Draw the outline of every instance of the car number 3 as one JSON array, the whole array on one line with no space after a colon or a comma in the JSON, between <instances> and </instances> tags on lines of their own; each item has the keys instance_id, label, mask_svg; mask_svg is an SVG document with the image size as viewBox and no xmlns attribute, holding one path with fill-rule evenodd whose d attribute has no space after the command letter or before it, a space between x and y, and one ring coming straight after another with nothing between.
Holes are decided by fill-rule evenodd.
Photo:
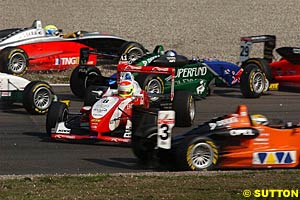
<instances>
[{"instance_id":1,"label":"car number 3","mask_svg":"<svg viewBox=\"0 0 300 200\"><path fill-rule=\"evenodd\" d=\"M175 113L173 110L170 110L166 111L159 111L158 116L158 123L157 130L158 128L157 139L157 147L165 149L170 149L171 147L172 128L174 127L175 121Z\"/></svg>"},{"instance_id":2,"label":"car number 3","mask_svg":"<svg viewBox=\"0 0 300 200\"><path fill-rule=\"evenodd\" d=\"M160 128L162 131L160 135L158 136L162 139L160 140L167 140L168 138L170 133L169 132L169 126L166 124L161 124Z\"/></svg>"}]
</instances>

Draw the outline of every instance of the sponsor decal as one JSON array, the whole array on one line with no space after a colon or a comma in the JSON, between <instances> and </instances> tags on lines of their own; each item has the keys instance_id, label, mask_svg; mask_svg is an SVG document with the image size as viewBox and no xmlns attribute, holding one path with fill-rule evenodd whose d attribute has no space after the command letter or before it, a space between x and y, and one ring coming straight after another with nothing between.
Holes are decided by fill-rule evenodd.
<instances>
[{"instance_id":1,"label":"sponsor decal","mask_svg":"<svg viewBox=\"0 0 300 200\"><path fill-rule=\"evenodd\" d=\"M66 127L64 122L61 122L57 124L55 129L54 133L59 134L70 134L71 131L72 130Z\"/></svg>"},{"instance_id":2,"label":"sponsor decal","mask_svg":"<svg viewBox=\"0 0 300 200\"><path fill-rule=\"evenodd\" d=\"M293 48L293 53L296 54L300 54L300 49L298 48Z\"/></svg>"},{"instance_id":3,"label":"sponsor decal","mask_svg":"<svg viewBox=\"0 0 300 200\"><path fill-rule=\"evenodd\" d=\"M145 66L152 62L153 60L159 57L161 57L157 55L157 56L152 57L145 59L147 60L142 61L143 65ZM129 64L131 64L130 62Z\"/></svg>"},{"instance_id":4,"label":"sponsor decal","mask_svg":"<svg viewBox=\"0 0 300 200\"><path fill-rule=\"evenodd\" d=\"M2 96L3 97L7 96L11 96L11 92L0 92L0 98Z\"/></svg>"},{"instance_id":5,"label":"sponsor decal","mask_svg":"<svg viewBox=\"0 0 300 200\"><path fill-rule=\"evenodd\" d=\"M177 74L176 74L175 78L183 77L184 78L191 77L195 77L202 76L206 75L207 71L207 67L205 66L199 66L201 67L185 68L181 68L177 70Z\"/></svg>"},{"instance_id":6,"label":"sponsor decal","mask_svg":"<svg viewBox=\"0 0 300 200\"><path fill-rule=\"evenodd\" d=\"M170 56L166 57L166 59L169 60L167 61L172 63L176 62L176 57Z\"/></svg>"},{"instance_id":7,"label":"sponsor decal","mask_svg":"<svg viewBox=\"0 0 300 200\"><path fill-rule=\"evenodd\" d=\"M271 83L269 87L269 90L278 90L279 86L279 83Z\"/></svg>"},{"instance_id":8,"label":"sponsor decal","mask_svg":"<svg viewBox=\"0 0 300 200\"><path fill-rule=\"evenodd\" d=\"M67 57L65 58L56 58L55 61L55 65L75 65L79 64L79 57Z\"/></svg>"},{"instance_id":9,"label":"sponsor decal","mask_svg":"<svg viewBox=\"0 0 300 200\"><path fill-rule=\"evenodd\" d=\"M140 66L127 65L124 69L125 70L140 70L143 68Z\"/></svg>"},{"instance_id":10,"label":"sponsor decal","mask_svg":"<svg viewBox=\"0 0 300 200\"><path fill-rule=\"evenodd\" d=\"M43 32L40 30L29 30L31 31L26 31L22 33L19 37L19 39L32 38L30 37L36 36L43 35Z\"/></svg>"},{"instance_id":11,"label":"sponsor decal","mask_svg":"<svg viewBox=\"0 0 300 200\"><path fill-rule=\"evenodd\" d=\"M274 152L257 152L253 153L253 161L252 163L257 165L261 165L280 164L291 164L296 162L296 151L276 151Z\"/></svg>"},{"instance_id":12,"label":"sponsor decal","mask_svg":"<svg viewBox=\"0 0 300 200\"><path fill-rule=\"evenodd\" d=\"M107 114L114 106L118 101L118 98L110 97L106 97L108 98L103 98L98 101L94 104L92 108L92 112L91 112L93 117L96 118L100 118Z\"/></svg>"},{"instance_id":13,"label":"sponsor decal","mask_svg":"<svg viewBox=\"0 0 300 200\"><path fill-rule=\"evenodd\" d=\"M208 125L210 126L210 130L213 130L217 127L222 126L226 126L226 125L238 122L238 119L235 117L231 117L226 119L225 119L218 121L217 121L214 123L209 123Z\"/></svg>"},{"instance_id":14,"label":"sponsor decal","mask_svg":"<svg viewBox=\"0 0 300 200\"><path fill-rule=\"evenodd\" d=\"M253 129L232 129L234 130L230 130L229 133L231 136L241 136L239 135L248 136L252 136L256 134L251 130Z\"/></svg>"},{"instance_id":15,"label":"sponsor decal","mask_svg":"<svg viewBox=\"0 0 300 200\"><path fill-rule=\"evenodd\" d=\"M154 67L153 66L152 71L163 71L167 72L170 70L168 68L162 67Z\"/></svg>"},{"instance_id":16,"label":"sponsor decal","mask_svg":"<svg viewBox=\"0 0 300 200\"><path fill-rule=\"evenodd\" d=\"M196 93L198 94L202 94L205 90L206 89L205 84L206 86L206 81L201 79L199 83L199 85L196 89Z\"/></svg>"}]
</instances>

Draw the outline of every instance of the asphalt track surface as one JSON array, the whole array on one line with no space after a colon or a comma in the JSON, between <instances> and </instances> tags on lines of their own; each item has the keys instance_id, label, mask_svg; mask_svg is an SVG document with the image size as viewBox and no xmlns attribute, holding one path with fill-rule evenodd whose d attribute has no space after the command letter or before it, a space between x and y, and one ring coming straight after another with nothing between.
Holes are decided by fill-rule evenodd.
<instances>
[{"instance_id":1,"label":"asphalt track surface","mask_svg":"<svg viewBox=\"0 0 300 200\"><path fill-rule=\"evenodd\" d=\"M62 142L52 141L47 137L45 129L45 116L30 115L19 105L15 105L8 107L4 104L0 102L0 175L6 175L45 174L65 174L110 173L137 172L162 170L160 169L150 169L145 166L138 164L138 160L134 156L129 145L122 145L109 143L100 141L96 143ZM204 99L197 102L196 125L212 118L218 116L233 112L239 104L247 104L250 114L259 113L263 114L270 118L282 119L285 121L300 122L300 93L283 92L275 91L270 92L258 99L248 99L242 98L238 88L215 88L214 94ZM83 102L72 95L68 87L56 87L55 91L62 99L71 99L71 104L70 111L78 112ZM175 128L174 135L189 129L183 128Z\"/></svg>"},{"instance_id":2,"label":"asphalt track surface","mask_svg":"<svg viewBox=\"0 0 300 200\"><path fill-rule=\"evenodd\" d=\"M0 7L1 18L0 29L30 26L35 19L40 19L44 25L53 24L67 32L81 30L106 32L120 36L143 44L147 49L151 50L158 44L164 45L165 49L174 49L179 53L187 56L210 57L215 57L219 59L234 62L238 61L239 47L239 38L243 36L265 34L276 34L278 46L299 46L299 38L300 5L299 0L226 0L174 0L170 1L152 0L112 0L108 1L100 0L93 0L75 1L71 0L57 1L17 0L0 0ZM58 142L50 141L45 132L45 116L36 116L28 115L24 109L17 105L10 109L0 103L0 175L13 174L95 173L108 172L132 172L151 171L137 164L137 160L128 146L99 142L95 144L85 144ZM196 124L217 116L233 112L238 104L244 103L248 105L250 113L262 113L272 118L282 118L283 120L300 121L299 93L271 92L259 99L242 99L238 89L217 89L215 94L197 103L197 113ZM72 96L68 88L60 88L56 90L61 96L72 100L71 109L78 112L82 102ZM254 57L261 57L262 49L256 46L251 54ZM186 129L175 129L176 134L182 132Z\"/></svg>"}]
</instances>

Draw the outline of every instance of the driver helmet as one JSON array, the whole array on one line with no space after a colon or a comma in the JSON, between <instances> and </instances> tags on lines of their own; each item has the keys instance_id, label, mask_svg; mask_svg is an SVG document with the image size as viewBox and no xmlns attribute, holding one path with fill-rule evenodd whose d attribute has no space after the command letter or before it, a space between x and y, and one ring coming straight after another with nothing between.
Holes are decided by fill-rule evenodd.
<instances>
[{"instance_id":1,"label":"driver helmet","mask_svg":"<svg viewBox=\"0 0 300 200\"><path fill-rule=\"evenodd\" d=\"M53 25L48 25L44 27L44 29L46 33L46 35L55 36L57 36L59 32L57 27Z\"/></svg>"},{"instance_id":2,"label":"driver helmet","mask_svg":"<svg viewBox=\"0 0 300 200\"><path fill-rule=\"evenodd\" d=\"M132 72L123 72L121 75L121 80L128 80L133 81L134 79L132 74L130 73Z\"/></svg>"},{"instance_id":3,"label":"driver helmet","mask_svg":"<svg viewBox=\"0 0 300 200\"><path fill-rule=\"evenodd\" d=\"M259 114L253 114L252 116L251 114L251 119L253 124L256 125L268 125L269 123L268 119L263 115Z\"/></svg>"},{"instance_id":4,"label":"driver helmet","mask_svg":"<svg viewBox=\"0 0 300 200\"><path fill-rule=\"evenodd\" d=\"M165 52L165 55L168 57L175 57L177 54L177 52L173 50L169 50Z\"/></svg>"},{"instance_id":5,"label":"driver helmet","mask_svg":"<svg viewBox=\"0 0 300 200\"><path fill-rule=\"evenodd\" d=\"M127 98L132 96L134 88L132 81L127 80L123 80L119 83L118 88L118 92L119 96L124 97L122 98Z\"/></svg>"}]
</instances>

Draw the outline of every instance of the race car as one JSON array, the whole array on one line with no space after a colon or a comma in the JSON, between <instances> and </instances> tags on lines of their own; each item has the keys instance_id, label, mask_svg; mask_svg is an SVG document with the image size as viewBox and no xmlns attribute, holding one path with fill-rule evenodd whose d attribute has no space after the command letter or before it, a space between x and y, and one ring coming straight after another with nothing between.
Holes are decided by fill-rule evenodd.
<instances>
[{"instance_id":1,"label":"race car","mask_svg":"<svg viewBox=\"0 0 300 200\"><path fill-rule=\"evenodd\" d=\"M0 102L7 102L6 106L11 103L23 103L23 107L31 114L45 114L53 101L58 100L51 86L47 83L43 81L30 81L24 78L4 73L0 73Z\"/></svg>"},{"instance_id":2,"label":"race car","mask_svg":"<svg viewBox=\"0 0 300 200\"><path fill-rule=\"evenodd\" d=\"M16 75L23 75L28 70L63 70L79 65L79 60L80 48L87 48L90 50L95 52L86 63L92 65L97 65L105 63L117 63L121 55L128 52L130 59L135 59L143 54L147 51L141 44L126 40L120 37L104 33L94 32L80 31L68 33L65 34L54 25L48 25L43 28L40 20L35 20L31 27L0 30L0 71Z\"/></svg>"},{"instance_id":3,"label":"race car","mask_svg":"<svg viewBox=\"0 0 300 200\"><path fill-rule=\"evenodd\" d=\"M131 55L124 54L121 58L120 64L126 64L136 66L170 67L175 69L175 90L183 90L192 92L195 97L204 97L210 94L212 91L214 84L221 86L233 86L239 84L239 80L242 70L238 65L231 63L210 58L211 59L204 59L200 60L197 58L189 59L182 55L177 55L176 51L170 50L165 52L162 45L157 45L154 50L135 60L129 59L127 58ZM108 77L103 77L99 69L90 67L85 65L80 65L73 70L70 81L70 84L73 94L79 97L83 96L85 88L91 84L107 84L112 85L116 83L116 76ZM156 93L161 94L170 92L170 75L141 74L135 73L134 75L136 80L144 90L150 93Z\"/></svg>"},{"instance_id":4,"label":"race car","mask_svg":"<svg viewBox=\"0 0 300 200\"><path fill-rule=\"evenodd\" d=\"M281 120L269 120L264 116L260 114L249 115L246 105L239 105L235 113L222 116L211 120L183 134L172 137L171 134L174 122L174 118L171 114L165 113L158 113L137 112L133 121L132 146L134 154L143 162L148 162L154 160L164 163L171 163L176 168L180 170L206 170L236 168L292 168L299 167L300 162L300 124L294 124L290 122L285 123Z\"/></svg>"},{"instance_id":5,"label":"race car","mask_svg":"<svg viewBox=\"0 0 300 200\"><path fill-rule=\"evenodd\" d=\"M131 67L118 65L118 89L113 89L109 87L93 85L88 88L84 101L84 106L81 108L80 113L70 113L68 107L63 103L53 103L50 108L46 120L46 130L48 135L54 139L71 139L78 140L87 139L98 140L121 143L127 143L131 141L131 131L132 106L140 106L148 110L156 110L161 108L150 107L148 95L145 91L141 89L139 85L134 79L132 72L138 72L160 74L170 74L172 78L172 83L174 88L174 69L159 67L154 68L150 67ZM160 106L168 109L173 108L177 113L176 117L177 121L176 125L181 126L189 126L193 123L195 116L195 103L191 93L184 91L177 91L171 90L171 94L163 96L165 104Z\"/></svg>"},{"instance_id":6,"label":"race car","mask_svg":"<svg viewBox=\"0 0 300 200\"><path fill-rule=\"evenodd\" d=\"M276 35L262 35L258 36L241 37L241 58L242 66L241 66L244 70L241 76L241 80L240 87L242 95L247 98L257 98L261 96L265 91L270 90L286 90L286 89L300 92L300 48L294 47L281 47L276 49L276 52L282 57L277 61L274 60L273 51L276 46ZM264 58L249 58L250 53L253 43L264 43Z\"/></svg>"}]
</instances>

